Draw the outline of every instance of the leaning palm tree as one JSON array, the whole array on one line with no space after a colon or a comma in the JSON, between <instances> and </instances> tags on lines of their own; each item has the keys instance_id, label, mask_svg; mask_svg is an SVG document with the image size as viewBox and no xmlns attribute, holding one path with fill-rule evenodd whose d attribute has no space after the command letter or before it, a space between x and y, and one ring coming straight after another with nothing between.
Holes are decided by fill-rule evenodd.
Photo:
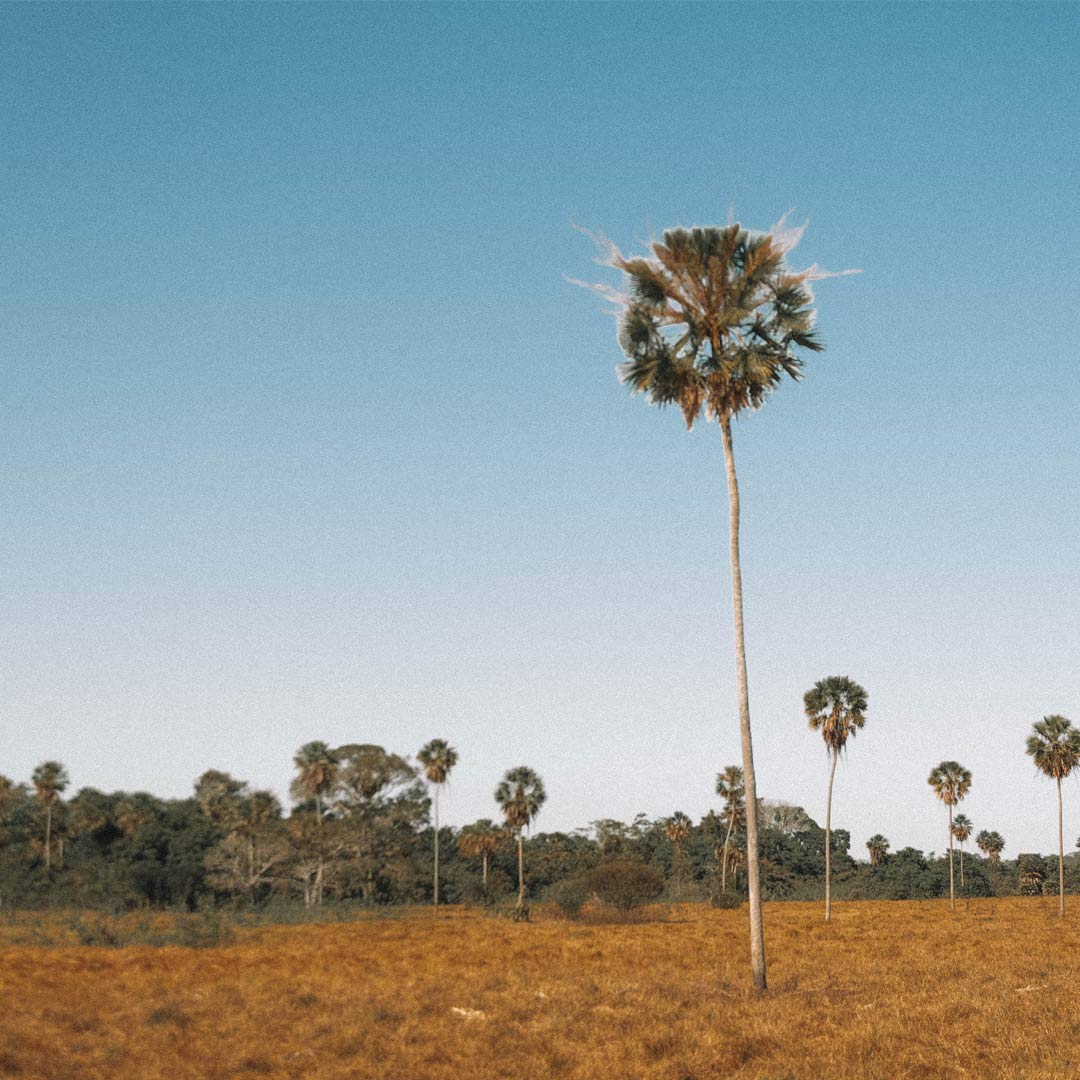
<instances>
[{"instance_id":1,"label":"leaning palm tree","mask_svg":"<svg viewBox=\"0 0 1080 1080\"><path fill-rule=\"evenodd\" d=\"M997 864L1000 860L1000 855L1005 845L1004 838L996 831L981 830L975 839L976 845L991 864Z\"/></svg>"},{"instance_id":2,"label":"leaning palm tree","mask_svg":"<svg viewBox=\"0 0 1080 1080\"><path fill-rule=\"evenodd\" d=\"M645 393L651 405L678 405L689 429L703 413L720 427L727 477L730 524L729 538L740 731L747 804L747 844L752 978L756 990L767 988L756 813L757 799L750 721L739 544L740 501L733 451L732 420L742 413L759 408L786 376L799 379L803 365L796 349L818 351L823 347L815 335L811 280L824 276L814 268L796 272L787 268L785 258L803 232L784 228L782 220L771 233L751 233L740 226L679 228L666 231L647 257L628 258L608 243L603 262L627 275L629 295L601 286L594 287L620 306L618 341L628 360L617 368L620 378L635 392Z\"/></svg>"},{"instance_id":3,"label":"leaning palm tree","mask_svg":"<svg viewBox=\"0 0 1080 1080\"><path fill-rule=\"evenodd\" d=\"M730 765L717 775L716 792L724 801L724 818L726 822L725 837L720 860L721 868L721 893L726 892L726 882L728 863L728 855L733 828L744 824L746 815L745 798L745 790L742 768L736 765Z\"/></svg>"},{"instance_id":4,"label":"leaning palm tree","mask_svg":"<svg viewBox=\"0 0 1080 1080\"><path fill-rule=\"evenodd\" d=\"M972 833L973 825L969 818L963 814L957 814L953 823L952 832L960 847L960 880L961 888L965 888L964 861L964 844Z\"/></svg>"},{"instance_id":5,"label":"leaning palm tree","mask_svg":"<svg viewBox=\"0 0 1080 1080\"><path fill-rule=\"evenodd\" d=\"M463 827L458 836L457 845L462 855L468 858L480 857L482 861L482 888L486 892L487 888L489 859L498 849L503 832L488 819L481 819L473 824Z\"/></svg>"},{"instance_id":6,"label":"leaning palm tree","mask_svg":"<svg viewBox=\"0 0 1080 1080\"><path fill-rule=\"evenodd\" d=\"M45 811L44 853L46 870L51 869L51 840L53 807L60 795L68 786L70 781L66 769L59 761L46 761L36 767L32 775L32 781L37 797L44 807Z\"/></svg>"},{"instance_id":7,"label":"leaning palm tree","mask_svg":"<svg viewBox=\"0 0 1080 1080\"><path fill-rule=\"evenodd\" d=\"M949 833L950 902L951 910L955 910L955 901L953 856L953 807L965 797L970 788L972 780L971 772L955 761L943 761L930 772L928 782L939 799L947 805L949 814Z\"/></svg>"},{"instance_id":8,"label":"leaning palm tree","mask_svg":"<svg viewBox=\"0 0 1080 1080\"><path fill-rule=\"evenodd\" d=\"M1033 725L1033 734L1028 737L1026 744L1026 753L1031 756L1037 768L1047 776L1054 779L1057 785L1059 848L1059 915L1064 916L1064 886L1062 794L1061 780L1072 772L1080 762L1080 730L1076 729L1069 720L1059 715L1050 715Z\"/></svg>"},{"instance_id":9,"label":"leaning palm tree","mask_svg":"<svg viewBox=\"0 0 1080 1080\"><path fill-rule=\"evenodd\" d=\"M433 902L435 912L437 916L439 900L439 793L442 786L447 780L458 759L457 751L442 739L432 739L417 753L417 759L423 767L425 776L433 790L434 824L434 869Z\"/></svg>"},{"instance_id":10,"label":"leaning palm tree","mask_svg":"<svg viewBox=\"0 0 1080 1080\"><path fill-rule=\"evenodd\" d=\"M681 879L683 867L683 846L692 826L691 820L683 811L677 811L667 821L664 826L664 833L667 839L672 843L674 848L673 867L675 882L676 902L681 898Z\"/></svg>"},{"instance_id":11,"label":"leaning palm tree","mask_svg":"<svg viewBox=\"0 0 1080 1080\"><path fill-rule=\"evenodd\" d=\"M838 757L845 749L848 739L864 726L868 699L866 690L848 677L834 676L818 681L804 696L804 709L811 729L821 732L830 758L825 833L825 922L831 920L831 804L835 771Z\"/></svg>"},{"instance_id":12,"label":"leaning palm tree","mask_svg":"<svg viewBox=\"0 0 1080 1080\"><path fill-rule=\"evenodd\" d=\"M871 865L878 865L883 862L890 846L890 842L882 834L878 833L873 836L865 843L869 853Z\"/></svg>"},{"instance_id":13,"label":"leaning palm tree","mask_svg":"<svg viewBox=\"0 0 1080 1080\"><path fill-rule=\"evenodd\" d=\"M523 831L535 817L546 799L546 794L542 780L533 770L523 765L508 771L495 790L494 797L503 813L507 825L512 832L516 834L519 884L515 918L528 920L528 911L525 901L525 888L523 866Z\"/></svg>"}]
</instances>

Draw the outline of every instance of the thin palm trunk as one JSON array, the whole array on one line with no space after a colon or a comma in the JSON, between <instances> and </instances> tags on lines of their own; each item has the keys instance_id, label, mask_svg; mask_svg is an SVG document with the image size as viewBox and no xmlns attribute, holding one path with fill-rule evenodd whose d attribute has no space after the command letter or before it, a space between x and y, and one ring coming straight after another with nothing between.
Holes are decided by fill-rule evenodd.
<instances>
[{"instance_id":1,"label":"thin palm trunk","mask_svg":"<svg viewBox=\"0 0 1080 1080\"><path fill-rule=\"evenodd\" d=\"M962 892L965 887L964 858L964 844L962 839L960 842L960 881Z\"/></svg>"},{"instance_id":2,"label":"thin palm trunk","mask_svg":"<svg viewBox=\"0 0 1080 1080\"><path fill-rule=\"evenodd\" d=\"M45 862L46 870L49 871L51 867L51 802L46 801L46 808L45 845Z\"/></svg>"},{"instance_id":3,"label":"thin palm trunk","mask_svg":"<svg viewBox=\"0 0 1080 1080\"><path fill-rule=\"evenodd\" d=\"M730 838L734 822L735 814L733 810L730 816L724 844L722 870L722 893L726 893L726 873Z\"/></svg>"},{"instance_id":4,"label":"thin palm trunk","mask_svg":"<svg viewBox=\"0 0 1080 1080\"><path fill-rule=\"evenodd\" d=\"M733 452L730 416L726 416L720 421L728 485L730 526L729 538L740 727L747 823L747 859L750 929L750 948L753 986L758 991L764 991L767 986L758 850L756 784L750 723L748 683L745 651L741 570L739 549L740 502Z\"/></svg>"},{"instance_id":5,"label":"thin palm trunk","mask_svg":"<svg viewBox=\"0 0 1080 1080\"><path fill-rule=\"evenodd\" d=\"M435 786L434 793L434 822L435 826L434 841L434 888L433 892L434 900L434 912L437 917L439 902L439 833L438 786Z\"/></svg>"},{"instance_id":6,"label":"thin palm trunk","mask_svg":"<svg viewBox=\"0 0 1080 1080\"><path fill-rule=\"evenodd\" d=\"M833 748L829 777L825 830L825 921L829 922L831 918L831 805L835 772L838 755L837 751Z\"/></svg>"},{"instance_id":7,"label":"thin palm trunk","mask_svg":"<svg viewBox=\"0 0 1080 1080\"><path fill-rule=\"evenodd\" d=\"M949 803L949 858L950 880L950 900L951 910L955 911L954 873L953 866L953 818L952 805Z\"/></svg>"},{"instance_id":8,"label":"thin palm trunk","mask_svg":"<svg viewBox=\"0 0 1080 1080\"><path fill-rule=\"evenodd\" d=\"M525 889L523 871L523 843L522 834L519 828L517 839L518 868L519 880L518 907L519 911L524 908L525 898Z\"/></svg>"},{"instance_id":9,"label":"thin palm trunk","mask_svg":"<svg viewBox=\"0 0 1080 1080\"><path fill-rule=\"evenodd\" d=\"M1064 900L1063 837L1062 794L1060 777L1057 778L1058 798L1059 853L1059 916L1064 916L1065 912Z\"/></svg>"},{"instance_id":10,"label":"thin palm trunk","mask_svg":"<svg viewBox=\"0 0 1080 1080\"><path fill-rule=\"evenodd\" d=\"M482 854L482 886L485 892L487 891L488 869L488 854L486 850Z\"/></svg>"},{"instance_id":11,"label":"thin palm trunk","mask_svg":"<svg viewBox=\"0 0 1080 1080\"><path fill-rule=\"evenodd\" d=\"M319 848L315 886L315 902L320 906L323 902L323 879L324 875L323 866L322 832L323 822L323 810L320 792L316 789L315 796L319 834Z\"/></svg>"}]
</instances>

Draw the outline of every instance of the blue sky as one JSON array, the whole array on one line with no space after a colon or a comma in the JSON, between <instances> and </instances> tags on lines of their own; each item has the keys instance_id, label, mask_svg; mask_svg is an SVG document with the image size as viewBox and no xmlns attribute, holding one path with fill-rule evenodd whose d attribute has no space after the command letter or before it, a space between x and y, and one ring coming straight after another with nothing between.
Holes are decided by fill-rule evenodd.
<instances>
[{"instance_id":1,"label":"blue sky","mask_svg":"<svg viewBox=\"0 0 1080 1080\"><path fill-rule=\"evenodd\" d=\"M491 792L504 769L525 762L543 774L550 794L539 828L573 828L595 818L707 811L716 770L738 758L723 469L718 433L647 407L617 384L613 323L600 302L564 279L604 277L575 222L634 250L667 226L738 220L764 229L790 208L811 224L792 261L864 271L817 287L826 352L737 429L753 721L761 792L823 814L827 759L801 716L801 693L823 675L848 673L869 688L872 711L838 778L833 819L861 844L871 833L940 851L945 818L925 782L934 763L956 757L974 771L969 817L1006 835L1009 851L1053 848L1054 794L1022 754L1029 725L1049 711L1080 718L1076 348L1068 329L1080 298L1079 10L1073 5L6 6L0 10L1 447L5 469L0 608L4 773L22 779L45 757L64 760L76 784L184 795L204 768L218 767L284 793L301 742L377 742L403 754L440 735L461 752L443 814L454 825L494 812ZM1080 785L1066 794L1067 837L1080 833Z\"/></svg>"}]
</instances>

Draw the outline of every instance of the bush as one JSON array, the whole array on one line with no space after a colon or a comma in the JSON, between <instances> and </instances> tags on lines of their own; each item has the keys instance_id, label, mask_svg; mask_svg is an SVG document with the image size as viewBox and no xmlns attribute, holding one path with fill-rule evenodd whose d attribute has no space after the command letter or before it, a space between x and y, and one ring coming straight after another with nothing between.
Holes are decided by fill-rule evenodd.
<instances>
[{"instance_id":1,"label":"bush","mask_svg":"<svg viewBox=\"0 0 1080 1080\"><path fill-rule=\"evenodd\" d=\"M577 875L559 880L548 890L547 898L557 906L563 916L570 919L577 919L589 895L589 887L583 876Z\"/></svg>"},{"instance_id":2,"label":"bush","mask_svg":"<svg viewBox=\"0 0 1080 1080\"><path fill-rule=\"evenodd\" d=\"M662 871L657 867L633 860L614 860L600 864L585 876L584 883L588 891L596 894L600 900L622 911L629 911L658 899L664 890L664 879Z\"/></svg>"},{"instance_id":3,"label":"bush","mask_svg":"<svg viewBox=\"0 0 1080 1080\"><path fill-rule=\"evenodd\" d=\"M745 900L745 896L739 893L731 892L721 892L718 890L711 896L711 906L714 908L727 910L740 908Z\"/></svg>"}]
</instances>

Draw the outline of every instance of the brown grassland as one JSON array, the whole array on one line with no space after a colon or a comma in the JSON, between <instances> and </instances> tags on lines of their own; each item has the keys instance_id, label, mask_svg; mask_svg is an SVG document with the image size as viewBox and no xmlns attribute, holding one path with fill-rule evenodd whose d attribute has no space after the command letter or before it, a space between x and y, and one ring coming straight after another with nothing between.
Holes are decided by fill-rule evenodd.
<instances>
[{"instance_id":1,"label":"brown grassland","mask_svg":"<svg viewBox=\"0 0 1080 1080\"><path fill-rule=\"evenodd\" d=\"M68 925L56 919L52 944L26 944L28 921L17 920L0 929L0 1075L59 1080L240 1077L447 1080L524 1077L791 1080L968 1077L1080 1077L1080 901L1063 921L1054 912L1056 899L972 900L950 915L947 902L851 902L836 905L832 926L824 926L820 904L767 904L770 991L758 999L749 994L746 913L695 906L656 909L639 922L563 921L540 909L531 925L451 908L437 919L418 909L401 918L363 918L349 923L241 928L231 944L215 947L86 947L67 943Z\"/></svg>"}]
</instances>

